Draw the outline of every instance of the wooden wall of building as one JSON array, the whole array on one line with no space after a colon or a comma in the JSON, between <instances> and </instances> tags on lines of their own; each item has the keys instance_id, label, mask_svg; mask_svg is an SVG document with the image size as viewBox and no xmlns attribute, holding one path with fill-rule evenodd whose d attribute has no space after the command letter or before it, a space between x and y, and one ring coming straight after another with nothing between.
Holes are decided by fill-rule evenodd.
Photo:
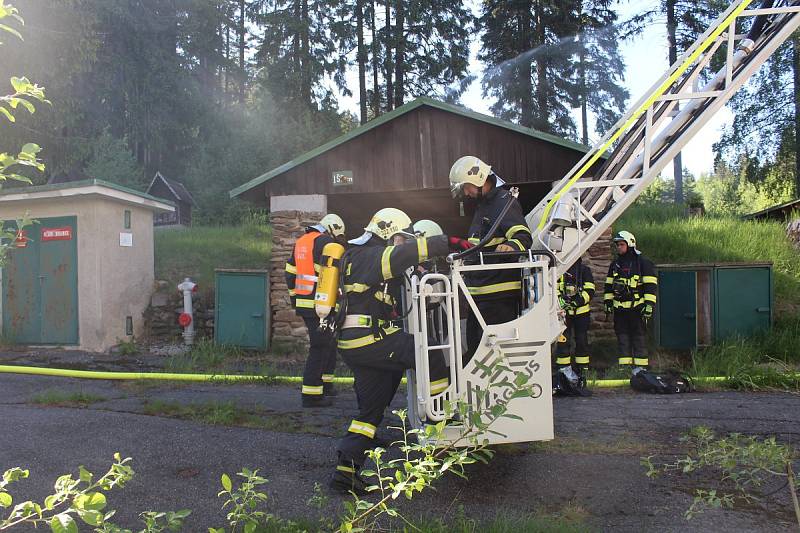
<instances>
[{"instance_id":1,"label":"wooden wall of building","mask_svg":"<svg viewBox=\"0 0 800 533\"><path fill-rule=\"evenodd\" d=\"M307 194L352 195L447 188L449 169L455 160L464 155L476 155L492 165L495 172L510 183L548 183L559 179L583 156L583 152L499 126L487 123L462 115L423 105L372 129L276 176L245 194L250 199L263 203L266 197L274 195ZM345 170L353 172L353 185L336 186L332 185L332 172Z\"/></svg>"}]
</instances>

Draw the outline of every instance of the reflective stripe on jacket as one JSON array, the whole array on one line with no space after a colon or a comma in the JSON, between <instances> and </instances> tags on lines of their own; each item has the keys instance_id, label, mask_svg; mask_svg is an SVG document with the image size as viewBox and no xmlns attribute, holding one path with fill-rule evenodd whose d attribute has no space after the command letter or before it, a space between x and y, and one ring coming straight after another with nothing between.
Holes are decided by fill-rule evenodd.
<instances>
[{"instance_id":1,"label":"reflective stripe on jacket","mask_svg":"<svg viewBox=\"0 0 800 533\"><path fill-rule=\"evenodd\" d=\"M591 311L590 306L591 299L593 298L596 290L591 270L578 259L570 268L558 281L558 288L559 296L565 300L572 300L576 305L567 308L567 316L576 316L586 314Z\"/></svg>"},{"instance_id":2,"label":"reflective stripe on jacket","mask_svg":"<svg viewBox=\"0 0 800 533\"><path fill-rule=\"evenodd\" d=\"M470 294L479 299L488 299L502 297L516 296L521 288L521 271L513 269L501 269L503 270L469 272L465 274L465 280ZM500 223L483 251L492 252L501 244L506 244L517 250L523 251L529 249L533 242L531 233L525 221L521 206L515 198L512 205ZM508 190L496 187L479 200L469 231L468 240L473 244L480 242L494 223L511 196ZM509 259L486 259L486 264L508 262Z\"/></svg>"},{"instance_id":3,"label":"reflective stripe on jacket","mask_svg":"<svg viewBox=\"0 0 800 533\"><path fill-rule=\"evenodd\" d=\"M307 229L305 234L299 238L285 267L285 276L288 290L292 305L301 316L315 316L314 305L314 298L316 286L316 278L319 274L323 248L327 244L335 241L326 233L321 233L313 227ZM303 259L298 262L298 255L302 255ZM302 250L303 254L298 254L298 247ZM311 250L311 254L304 253L309 249ZM311 285L310 293L308 290Z\"/></svg>"},{"instance_id":4,"label":"reflective stripe on jacket","mask_svg":"<svg viewBox=\"0 0 800 533\"><path fill-rule=\"evenodd\" d=\"M604 287L604 301L613 300L613 309L636 309L648 303L655 306L658 282L653 264L650 260L630 249L627 253L621 256L610 265Z\"/></svg>"},{"instance_id":5,"label":"reflective stripe on jacket","mask_svg":"<svg viewBox=\"0 0 800 533\"><path fill-rule=\"evenodd\" d=\"M370 317L363 327L349 327L342 330L337 345L340 350L363 348L399 331L390 321L394 316L395 299L392 295L393 289L391 282L402 276L407 269L418 264L431 257L445 256L449 251L447 236L437 236L424 239L417 239L398 246L383 246L383 242L375 236L364 245L354 247L347 252L344 258L344 288L346 295L346 308L347 316Z\"/></svg>"}]
</instances>

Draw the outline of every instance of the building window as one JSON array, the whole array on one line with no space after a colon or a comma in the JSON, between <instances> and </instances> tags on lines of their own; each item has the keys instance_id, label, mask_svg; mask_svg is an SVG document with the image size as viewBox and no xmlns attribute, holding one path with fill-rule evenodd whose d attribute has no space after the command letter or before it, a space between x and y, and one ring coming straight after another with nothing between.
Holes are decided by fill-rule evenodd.
<instances>
[{"instance_id":1,"label":"building window","mask_svg":"<svg viewBox=\"0 0 800 533\"><path fill-rule=\"evenodd\" d=\"M131 229L131 211L129 210L125 210L124 213L124 229Z\"/></svg>"}]
</instances>

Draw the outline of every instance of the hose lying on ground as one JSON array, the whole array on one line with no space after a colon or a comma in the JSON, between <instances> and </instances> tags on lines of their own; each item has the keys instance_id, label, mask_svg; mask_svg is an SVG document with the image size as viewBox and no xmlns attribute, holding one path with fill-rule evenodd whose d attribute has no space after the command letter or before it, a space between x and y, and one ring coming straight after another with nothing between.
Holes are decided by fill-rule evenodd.
<instances>
[{"instance_id":1,"label":"hose lying on ground","mask_svg":"<svg viewBox=\"0 0 800 533\"><path fill-rule=\"evenodd\" d=\"M0 365L0 373L5 373L86 379L125 380L158 380L208 382L223 382L228 381L247 382L264 381L269 383L294 384L302 382L302 376L273 376L226 374L204 374L182 373L92 371L9 365ZM627 379L601 379L588 381L587 386L599 388L616 388L629 386L631 382ZM720 376L694 378L695 382L711 383L724 382L730 378ZM339 377L334 379L334 383L345 384L353 384L353 377Z\"/></svg>"}]
</instances>

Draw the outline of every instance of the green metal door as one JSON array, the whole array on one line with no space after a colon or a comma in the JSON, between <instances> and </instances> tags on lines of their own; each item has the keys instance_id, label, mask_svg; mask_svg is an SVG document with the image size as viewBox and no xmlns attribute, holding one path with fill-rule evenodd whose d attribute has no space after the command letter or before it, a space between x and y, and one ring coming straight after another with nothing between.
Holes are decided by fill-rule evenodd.
<instances>
[{"instance_id":1,"label":"green metal door","mask_svg":"<svg viewBox=\"0 0 800 533\"><path fill-rule=\"evenodd\" d=\"M746 336L760 330L769 328L771 324L772 308L772 290L771 269L767 267L753 267L749 268L718 268L715 273L716 290L715 311L715 339L720 340L737 335Z\"/></svg>"},{"instance_id":2,"label":"green metal door","mask_svg":"<svg viewBox=\"0 0 800 533\"><path fill-rule=\"evenodd\" d=\"M267 349L268 315L268 290L267 273L262 271L217 271L215 283L215 341L220 344L229 344L243 347L263 349Z\"/></svg>"},{"instance_id":3,"label":"green metal door","mask_svg":"<svg viewBox=\"0 0 800 533\"><path fill-rule=\"evenodd\" d=\"M21 245L13 248L3 274L3 334L14 342L24 344L79 344L78 319L77 259L77 217L56 217L41 219L24 229L24 238L17 241Z\"/></svg>"},{"instance_id":4,"label":"green metal door","mask_svg":"<svg viewBox=\"0 0 800 533\"><path fill-rule=\"evenodd\" d=\"M658 318L659 343L661 347L676 349L691 349L697 346L696 295L696 272L690 271L659 271Z\"/></svg>"}]
</instances>

